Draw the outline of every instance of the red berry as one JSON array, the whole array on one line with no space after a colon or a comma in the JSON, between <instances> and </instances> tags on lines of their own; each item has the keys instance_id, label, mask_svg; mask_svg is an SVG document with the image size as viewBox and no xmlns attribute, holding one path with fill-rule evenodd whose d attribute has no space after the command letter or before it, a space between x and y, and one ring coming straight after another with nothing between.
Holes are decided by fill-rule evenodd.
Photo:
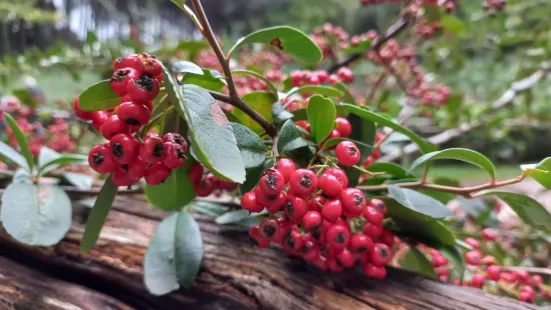
<instances>
[{"instance_id":1,"label":"red berry","mask_svg":"<svg viewBox=\"0 0 551 310\"><path fill-rule=\"evenodd\" d=\"M194 162L190 167L188 171L188 175L190 180L194 183L198 183L201 181L203 174L203 167L200 163L196 162Z\"/></svg>"},{"instance_id":2,"label":"red berry","mask_svg":"<svg viewBox=\"0 0 551 310\"><path fill-rule=\"evenodd\" d=\"M302 227L307 231L318 228L322 223L323 219L321 214L319 212L315 211L308 211L302 218Z\"/></svg>"},{"instance_id":3,"label":"red berry","mask_svg":"<svg viewBox=\"0 0 551 310\"><path fill-rule=\"evenodd\" d=\"M319 186L325 194L332 197L336 197L340 195L343 189L342 183L337 179L337 177L332 174L325 173L320 176L319 181Z\"/></svg>"},{"instance_id":4,"label":"red berry","mask_svg":"<svg viewBox=\"0 0 551 310\"><path fill-rule=\"evenodd\" d=\"M284 178L284 182L287 183L290 181L292 175L296 169L296 165L295 164L292 160L286 158L282 158L280 159L279 159L275 166L276 169L280 171Z\"/></svg>"},{"instance_id":5,"label":"red berry","mask_svg":"<svg viewBox=\"0 0 551 310\"><path fill-rule=\"evenodd\" d=\"M471 265L477 265L479 264L481 259L481 255L479 251L477 250L472 250L465 253L465 258L467 263Z\"/></svg>"},{"instance_id":6,"label":"red berry","mask_svg":"<svg viewBox=\"0 0 551 310\"><path fill-rule=\"evenodd\" d=\"M268 196L263 192L259 186L256 186L254 190L256 196L257 202L257 203L263 205L261 206L266 206L269 204L271 204L278 199L279 195L276 195Z\"/></svg>"},{"instance_id":7,"label":"red berry","mask_svg":"<svg viewBox=\"0 0 551 310\"><path fill-rule=\"evenodd\" d=\"M171 169L170 169L159 162L152 165L146 168L145 175L145 179L147 184L151 185L155 185L159 184L163 182L169 177L171 173Z\"/></svg>"},{"instance_id":8,"label":"red berry","mask_svg":"<svg viewBox=\"0 0 551 310\"><path fill-rule=\"evenodd\" d=\"M377 243L369 254L370 254L370 259L371 263L377 266L382 266L388 263L392 258L392 253L390 249L387 245L381 243Z\"/></svg>"},{"instance_id":9,"label":"red berry","mask_svg":"<svg viewBox=\"0 0 551 310\"><path fill-rule=\"evenodd\" d=\"M263 192L268 196L278 195L282 190L285 184L284 176L280 171L274 168L270 168L264 171L263 175L260 179L258 185Z\"/></svg>"},{"instance_id":10,"label":"red berry","mask_svg":"<svg viewBox=\"0 0 551 310\"><path fill-rule=\"evenodd\" d=\"M351 251L346 248L344 248L336 254L336 259L338 264L344 267L349 268L353 266L354 266L355 260L354 256Z\"/></svg>"},{"instance_id":11,"label":"red berry","mask_svg":"<svg viewBox=\"0 0 551 310\"><path fill-rule=\"evenodd\" d=\"M357 254L363 254L369 252L373 248L374 244L374 243L371 238L370 238L364 234L359 233L352 236L350 242L350 247L353 252Z\"/></svg>"},{"instance_id":12,"label":"red berry","mask_svg":"<svg viewBox=\"0 0 551 310\"><path fill-rule=\"evenodd\" d=\"M352 130L352 128L350 122L345 118L341 117L337 117L335 120L336 124L336 128L339 132L341 137L347 137L351 134Z\"/></svg>"},{"instance_id":13,"label":"red berry","mask_svg":"<svg viewBox=\"0 0 551 310\"><path fill-rule=\"evenodd\" d=\"M321 212L322 208L322 207L326 201L326 198L320 195L316 195L308 201L308 210L311 211L316 211Z\"/></svg>"},{"instance_id":14,"label":"red berry","mask_svg":"<svg viewBox=\"0 0 551 310\"><path fill-rule=\"evenodd\" d=\"M489 279L494 281L498 281L500 277L500 267L493 265L492 266L488 266L487 271L487 275Z\"/></svg>"},{"instance_id":15,"label":"red berry","mask_svg":"<svg viewBox=\"0 0 551 310\"><path fill-rule=\"evenodd\" d=\"M264 206L257 203L256 196L254 192L248 192L243 195L243 196L241 200L241 204L242 208L250 212L252 212L256 213L261 212L264 208Z\"/></svg>"},{"instance_id":16,"label":"red berry","mask_svg":"<svg viewBox=\"0 0 551 310\"><path fill-rule=\"evenodd\" d=\"M277 196L276 194L276 199L270 200L265 205L269 213L273 214L278 212L281 211L287 200L287 194L284 192L280 192Z\"/></svg>"},{"instance_id":17,"label":"red berry","mask_svg":"<svg viewBox=\"0 0 551 310\"><path fill-rule=\"evenodd\" d=\"M187 152L188 145L187 142L180 134L176 133L168 133L163 136L163 141L168 142L176 143L182 146L182 150L185 152L183 153Z\"/></svg>"},{"instance_id":18,"label":"red berry","mask_svg":"<svg viewBox=\"0 0 551 310\"><path fill-rule=\"evenodd\" d=\"M346 174L342 169L338 168L329 168L323 173L327 174L331 174L335 176L341 183L344 189L348 187L348 178Z\"/></svg>"},{"instance_id":19,"label":"red berry","mask_svg":"<svg viewBox=\"0 0 551 310\"><path fill-rule=\"evenodd\" d=\"M127 165L125 166L129 166L126 168L128 177L135 180L138 180L145 176L146 167L146 163L141 157L137 156L134 161Z\"/></svg>"},{"instance_id":20,"label":"red berry","mask_svg":"<svg viewBox=\"0 0 551 310\"><path fill-rule=\"evenodd\" d=\"M533 294L532 294L528 292L524 291L519 294L518 299L521 301L529 303L533 303L534 302L533 298Z\"/></svg>"},{"instance_id":21,"label":"red berry","mask_svg":"<svg viewBox=\"0 0 551 310\"><path fill-rule=\"evenodd\" d=\"M104 138L109 140L114 136L118 134L125 133L129 133L130 131L130 126L119 119L120 118L116 115L112 115L104 122L100 129L101 134Z\"/></svg>"},{"instance_id":22,"label":"red berry","mask_svg":"<svg viewBox=\"0 0 551 310\"><path fill-rule=\"evenodd\" d=\"M463 241L468 244L474 249L478 249L480 245L479 241L473 238L469 237L468 237Z\"/></svg>"},{"instance_id":23,"label":"red berry","mask_svg":"<svg viewBox=\"0 0 551 310\"><path fill-rule=\"evenodd\" d=\"M317 189L318 185L318 180L316 174L312 170L306 169L298 169L291 175L290 184L292 190L296 193L300 195L308 195L312 193Z\"/></svg>"},{"instance_id":24,"label":"red berry","mask_svg":"<svg viewBox=\"0 0 551 310\"><path fill-rule=\"evenodd\" d=\"M382 155L380 150L375 150L370 156L374 161L380 158Z\"/></svg>"},{"instance_id":25,"label":"red berry","mask_svg":"<svg viewBox=\"0 0 551 310\"><path fill-rule=\"evenodd\" d=\"M326 270L328 269L328 265L327 258L321 255L320 255L311 262L318 267L318 268L322 270Z\"/></svg>"},{"instance_id":26,"label":"red berry","mask_svg":"<svg viewBox=\"0 0 551 310\"><path fill-rule=\"evenodd\" d=\"M347 166L352 166L358 163L361 155L359 150L354 142L350 141L342 141L337 145L336 150L336 155L337 159L342 165Z\"/></svg>"},{"instance_id":27,"label":"red berry","mask_svg":"<svg viewBox=\"0 0 551 310\"><path fill-rule=\"evenodd\" d=\"M306 214L307 210L307 204L305 200L299 196L293 195L288 195L286 201L284 205L284 209L285 215L295 223L299 223L302 219L302 217Z\"/></svg>"},{"instance_id":28,"label":"red berry","mask_svg":"<svg viewBox=\"0 0 551 310\"><path fill-rule=\"evenodd\" d=\"M365 218L369 221L369 223L379 226L383 225L382 224L383 217L384 217L382 213L380 213L379 209L374 208L370 207L368 207L363 210L363 214Z\"/></svg>"},{"instance_id":29,"label":"red berry","mask_svg":"<svg viewBox=\"0 0 551 310\"><path fill-rule=\"evenodd\" d=\"M327 221L333 223L339 218L342 213L342 205L340 200L338 199L329 199L331 200L327 200L323 206L321 213L322 217Z\"/></svg>"},{"instance_id":30,"label":"red berry","mask_svg":"<svg viewBox=\"0 0 551 310\"><path fill-rule=\"evenodd\" d=\"M257 225L252 227L249 231L249 236L255 241L257 246L260 248L265 248L269 246L270 242L270 240L262 236L261 232L260 231L259 225Z\"/></svg>"},{"instance_id":31,"label":"red berry","mask_svg":"<svg viewBox=\"0 0 551 310\"><path fill-rule=\"evenodd\" d=\"M364 234L365 234L371 238L377 238L382 234L383 228L382 226L369 223L366 223L363 228L363 230Z\"/></svg>"},{"instance_id":32,"label":"red berry","mask_svg":"<svg viewBox=\"0 0 551 310\"><path fill-rule=\"evenodd\" d=\"M311 241L306 241L302 250L303 256L302 256L305 260L309 261L313 261L319 256L320 252L318 245Z\"/></svg>"},{"instance_id":33,"label":"red berry","mask_svg":"<svg viewBox=\"0 0 551 310\"><path fill-rule=\"evenodd\" d=\"M156 76L162 74L162 63L150 55L146 53L142 53L138 55L138 57L142 64L143 72L152 76Z\"/></svg>"},{"instance_id":34,"label":"red berry","mask_svg":"<svg viewBox=\"0 0 551 310\"><path fill-rule=\"evenodd\" d=\"M100 111L96 112L92 112L94 113L92 117L92 124L94 128L98 131L101 131L101 128L104 124L109 118L110 117L110 113L106 111Z\"/></svg>"},{"instance_id":35,"label":"red berry","mask_svg":"<svg viewBox=\"0 0 551 310\"><path fill-rule=\"evenodd\" d=\"M328 245L335 250L341 250L347 247L350 240L350 231L345 227L341 225L332 225L327 231L326 236Z\"/></svg>"},{"instance_id":36,"label":"red berry","mask_svg":"<svg viewBox=\"0 0 551 310\"><path fill-rule=\"evenodd\" d=\"M196 195L200 197L204 197L208 196L212 193L214 189L214 185L212 181L210 179L206 178L205 179L198 183L194 183L194 191Z\"/></svg>"},{"instance_id":37,"label":"red berry","mask_svg":"<svg viewBox=\"0 0 551 310\"><path fill-rule=\"evenodd\" d=\"M383 200L377 199L371 199L367 202L367 206L370 207L378 209L383 215L383 216L386 215L387 211L386 205Z\"/></svg>"},{"instance_id":38,"label":"red berry","mask_svg":"<svg viewBox=\"0 0 551 310\"><path fill-rule=\"evenodd\" d=\"M391 249L394 244L394 236L391 230L384 229L383 230L380 237L380 242L385 244L390 247Z\"/></svg>"},{"instance_id":39,"label":"red berry","mask_svg":"<svg viewBox=\"0 0 551 310\"><path fill-rule=\"evenodd\" d=\"M159 82L154 78L146 74L142 74L139 78L135 78L127 83L127 92L130 97L134 100L140 102L148 101L152 101L156 97L159 92Z\"/></svg>"},{"instance_id":40,"label":"red berry","mask_svg":"<svg viewBox=\"0 0 551 310\"><path fill-rule=\"evenodd\" d=\"M129 186L136 182L137 182L137 180L133 178L130 177L125 169L121 167L120 167L115 170L115 171L112 176L112 180L115 185L118 186Z\"/></svg>"},{"instance_id":41,"label":"red berry","mask_svg":"<svg viewBox=\"0 0 551 310\"><path fill-rule=\"evenodd\" d=\"M277 219L277 220L279 227L278 231L277 232L272 239L275 243L282 244L283 240L284 237L289 233L293 226L293 223L283 218L282 218Z\"/></svg>"},{"instance_id":42,"label":"red berry","mask_svg":"<svg viewBox=\"0 0 551 310\"><path fill-rule=\"evenodd\" d=\"M530 284L537 287L543 284L543 280L541 276L539 275L533 275L530 280Z\"/></svg>"},{"instance_id":43,"label":"red berry","mask_svg":"<svg viewBox=\"0 0 551 310\"><path fill-rule=\"evenodd\" d=\"M442 267L448 265L448 262L447 258L440 254L433 256L432 264L434 268L437 268Z\"/></svg>"},{"instance_id":44,"label":"red berry","mask_svg":"<svg viewBox=\"0 0 551 310\"><path fill-rule=\"evenodd\" d=\"M88 162L91 168L97 172L102 174L106 174L114 171L118 166L118 165L114 160L112 156L111 151L108 144L101 144L97 145L90 150L88 158Z\"/></svg>"},{"instance_id":45,"label":"red berry","mask_svg":"<svg viewBox=\"0 0 551 310\"><path fill-rule=\"evenodd\" d=\"M335 258L328 260L328 268L333 272L341 272L344 270L343 266L340 265Z\"/></svg>"},{"instance_id":46,"label":"red berry","mask_svg":"<svg viewBox=\"0 0 551 310\"><path fill-rule=\"evenodd\" d=\"M113 62L113 66L114 70L117 70L129 67L139 71L143 69L141 63L141 62L137 54L132 54L125 57L120 57L116 58Z\"/></svg>"},{"instance_id":47,"label":"red berry","mask_svg":"<svg viewBox=\"0 0 551 310\"><path fill-rule=\"evenodd\" d=\"M154 134L150 134L143 138L143 143L140 147L139 156L143 158L146 163L151 164L159 163L164 156L165 153L164 150L164 142L158 135Z\"/></svg>"},{"instance_id":48,"label":"red berry","mask_svg":"<svg viewBox=\"0 0 551 310\"><path fill-rule=\"evenodd\" d=\"M503 272L501 273L500 274L500 279L506 281L510 283L513 283L517 281L517 276L515 273Z\"/></svg>"},{"instance_id":49,"label":"red berry","mask_svg":"<svg viewBox=\"0 0 551 310\"><path fill-rule=\"evenodd\" d=\"M476 288L480 288L484 285L485 279L484 275L480 274L474 274L471 280L471 286Z\"/></svg>"},{"instance_id":50,"label":"red berry","mask_svg":"<svg viewBox=\"0 0 551 310\"><path fill-rule=\"evenodd\" d=\"M169 142L165 142L163 146L164 148L164 155L161 160L163 164L169 168L174 169L181 167L184 163L186 158L181 146L178 144Z\"/></svg>"},{"instance_id":51,"label":"red berry","mask_svg":"<svg viewBox=\"0 0 551 310\"><path fill-rule=\"evenodd\" d=\"M144 105L138 104L131 102L124 102L119 106L117 110L117 114L122 121L129 125L136 126L142 126L148 123L150 118L150 113L148 109Z\"/></svg>"},{"instance_id":52,"label":"red berry","mask_svg":"<svg viewBox=\"0 0 551 310\"><path fill-rule=\"evenodd\" d=\"M93 112L85 111L79 108L79 97L76 97L73 102L73 108L76 116L81 119L84 120L92 120L94 116L95 113Z\"/></svg>"},{"instance_id":53,"label":"red berry","mask_svg":"<svg viewBox=\"0 0 551 310\"><path fill-rule=\"evenodd\" d=\"M340 199L342 203L343 208L352 213L361 213L364 209L366 205L366 200L364 195L362 191L356 188L350 187L352 188L347 188L343 190L340 196Z\"/></svg>"},{"instance_id":54,"label":"red berry","mask_svg":"<svg viewBox=\"0 0 551 310\"><path fill-rule=\"evenodd\" d=\"M378 279L382 279L386 277L386 270L384 266L377 266L373 264L367 264L363 265L363 269L366 276Z\"/></svg>"},{"instance_id":55,"label":"red berry","mask_svg":"<svg viewBox=\"0 0 551 310\"><path fill-rule=\"evenodd\" d=\"M353 73L351 69L346 67L343 67L338 70L337 75L339 78L343 80L343 82L348 83L350 83L354 81L354 77Z\"/></svg>"},{"instance_id":56,"label":"red berry","mask_svg":"<svg viewBox=\"0 0 551 310\"><path fill-rule=\"evenodd\" d=\"M135 159L138 154L140 145L139 144L135 137L129 136L131 135L121 133L114 136L110 141L111 151L116 162L120 164L129 164Z\"/></svg>"},{"instance_id":57,"label":"red berry","mask_svg":"<svg viewBox=\"0 0 551 310\"><path fill-rule=\"evenodd\" d=\"M275 219L271 218L266 218L261 221L259 228L260 228L260 232L262 236L268 239L272 239L277 233L279 229L279 225L277 221Z\"/></svg>"},{"instance_id":58,"label":"red berry","mask_svg":"<svg viewBox=\"0 0 551 310\"><path fill-rule=\"evenodd\" d=\"M530 278L530 276L527 271L523 270L515 270L514 272L516 273L518 281L524 283L528 282L528 281Z\"/></svg>"},{"instance_id":59,"label":"red berry","mask_svg":"<svg viewBox=\"0 0 551 310\"><path fill-rule=\"evenodd\" d=\"M379 142L386 136L385 134L381 132L377 132L375 138L375 142Z\"/></svg>"},{"instance_id":60,"label":"red berry","mask_svg":"<svg viewBox=\"0 0 551 310\"><path fill-rule=\"evenodd\" d=\"M496 239L498 235L498 232L494 229L490 228L486 228L482 230L482 236L484 240L488 241L492 241Z\"/></svg>"},{"instance_id":61,"label":"red berry","mask_svg":"<svg viewBox=\"0 0 551 310\"><path fill-rule=\"evenodd\" d=\"M110 86L113 91L118 95L122 97L127 94L127 84L134 84L132 83L128 83L132 80L135 80L139 78L139 72L132 68L128 67L119 69L114 72L110 80Z\"/></svg>"},{"instance_id":62,"label":"red berry","mask_svg":"<svg viewBox=\"0 0 551 310\"><path fill-rule=\"evenodd\" d=\"M301 234L297 231L291 231L289 235L286 237L284 237L283 243L284 249L288 252L296 252L298 251L304 246L303 241Z\"/></svg>"}]
</instances>

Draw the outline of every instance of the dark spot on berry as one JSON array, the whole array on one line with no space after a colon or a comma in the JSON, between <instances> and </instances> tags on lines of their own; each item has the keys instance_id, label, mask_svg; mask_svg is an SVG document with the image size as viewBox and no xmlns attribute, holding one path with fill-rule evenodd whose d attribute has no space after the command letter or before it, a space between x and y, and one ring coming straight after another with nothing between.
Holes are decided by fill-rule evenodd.
<instances>
[{"instance_id":1,"label":"dark spot on berry","mask_svg":"<svg viewBox=\"0 0 551 310\"><path fill-rule=\"evenodd\" d=\"M128 171L129 167L129 165L127 164L123 164L119 167L122 167L120 168L126 171Z\"/></svg>"},{"instance_id":2,"label":"dark spot on berry","mask_svg":"<svg viewBox=\"0 0 551 310\"><path fill-rule=\"evenodd\" d=\"M273 189L275 189L275 187L278 183L279 181L278 179L275 175L271 174L267 174L266 176L266 180L269 187Z\"/></svg>"},{"instance_id":3,"label":"dark spot on berry","mask_svg":"<svg viewBox=\"0 0 551 310\"><path fill-rule=\"evenodd\" d=\"M288 214L293 215L294 211L293 205L291 201L288 200L285 204L285 209Z\"/></svg>"},{"instance_id":4,"label":"dark spot on berry","mask_svg":"<svg viewBox=\"0 0 551 310\"><path fill-rule=\"evenodd\" d=\"M119 143L115 143L111 145L113 155L120 158L121 157L123 156L124 152L124 150L121 144Z\"/></svg>"},{"instance_id":5,"label":"dark spot on berry","mask_svg":"<svg viewBox=\"0 0 551 310\"><path fill-rule=\"evenodd\" d=\"M160 144L155 145L153 152L153 155L156 157L162 157L164 154L164 149L163 144L162 144L158 143Z\"/></svg>"},{"instance_id":6,"label":"dark spot on berry","mask_svg":"<svg viewBox=\"0 0 551 310\"><path fill-rule=\"evenodd\" d=\"M286 232L282 239L285 240L290 239L291 237L291 230L290 230Z\"/></svg>"},{"instance_id":7,"label":"dark spot on berry","mask_svg":"<svg viewBox=\"0 0 551 310\"><path fill-rule=\"evenodd\" d=\"M138 120L131 118L130 118L125 121L125 122L130 125L136 126L137 125L141 125L141 124Z\"/></svg>"},{"instance_id":8,"label":"dark spot on berry","mask_svg":"<svg viewBox=\"0 0 551 310\"><path fill-rule=\"evenodd\" d=\"M267 225L263 227L263 230L266 236L271 237L276 233L277 229L277 228L272 225Z\"/></svg>"},{"instance_id":9,"label":"dark spot on berry","mask_svg":"<svg viewBox=\"0 0 551 310\"><path fill-rule=\"evenodd\" d=\"M271 196L266 196L266 199L270 201L274 201L278 199L278 195L269 195Z\"/></svg>"},{"instance_id":10,"label":"dark spot on berry","mask_svg":"<svg viewBox=\"0 0 551 310\"><path fill-rule=\"evenodd\" d=\"M310 241L306 242L306 243L301 250L302 253L307 254L310 249L311 247L312 249L313 243Z\"/></svg>"},{"instance_id":11,"label":"dark spot on berry","mask_svg":"<svg viewBox=\"0 0 551 310\"><path fill-rule=\"evenodd\" d=\"M384 248L384 247L380 249L379 253L381 257L381 258L385 259L384 258L388 257L389 253L386 248Z\"/></svg>"},{"instance_id":12,"label":"dark spot on berry","mask_svg":"<svg viewBox=\"0 0 551 310\"><path fill-rule=\"evenodd\" d=\"M153 89L153 84L152 77L147 74L142 74L138 79L134 81L134 84L147 91L152 91Z\"/></svg>"},{"instance_id":13,"label":"dark spot on berry","mask_svg":"<svg viewBox=\"0 0 551 310\"><path fill-rule=\"evenodd\" d=\"M357 194L356 194L353 196L354 204L358 206L362 204L364 199L361 195Z\"/></svg>"},{"instance_id":14,"label":"dark spot on berry","mask_svg":"<svg viewBox=\"0 0 551 310\"><path fill-rule=\"evenodd\" d=\"M338 233L335 238L335 242L339 243L340 244L344 243L345 241L346 243L346 236L342 233Z\"/></svg>"},{"instance_id":15,"label":"dark spot on berry","mask_svg":"<svg viewBox=\"0 0 551 310\"><path fill-rule=\"evenodd\" d=\"M185 157L185 153L179 148L178 149L177 147L176 152L177 157L181 159Z\"/></svg>"},{"instance_id":16,"label":"dark spot on berry","mask_svg":"<svg viewBox=\"0 0 551 310\"><path fill-rule=\"evenodd\" d=\"M311 187L311 183L312 185L311 179L308 175L304 174L301 177L299 182L302 187L309 189Z\"/></svg>"},{"instance_id":17,"label":"dark spot on berry","mask_svg":"<svg viewBox=\"0 0 551 310\"><path fill-rule=\"evenodd\" d=\"M185 144L185 140L182 136L178 135L173 135L173 138L174 142L182 146Z\"/></svg>"},{"instance_id":18,"label":"dark spot on berry","mask_svg":"<svg viewBox=\"0 0 551 310\"><path fill-rule=\"evenodd\" d=\"M120 69L118 70L117 70L113 76L112 75L111 81L120 82L124 81L125 77L130 73L130 70L126 69Z\"/></svg>"},{"instance_id":19,"label":"dark spot on berry","mask_svg":"<svg viewBox=\"0 0 551 310\"><path fill-rule=\"evenodd\" d=\"M93 162L97 165L101 165L102 164L104 160L104 156L103 154L98 152L99 153L94 153L92 157Z\"/></svg>"},{"instance_id":20,"label":"dark spot on berry","mask_svg":"<svg viewBox=\"0 0 551 310\"><path fill-rule=\"evenodd\" d=\"M318 241L322 240L321 239L321 231L317 230L315 230L311 232L312 237Z\"/></svg>"},{"instance_id":21,"label":"dark spot on berry","mask_svg":"<svg viewBox=\"0 0 551 310\"><path fill-rule=\"evenodd\" d=\"M344 265L340 259L336 258L336 260L335 260L338 266L340 267L344 267Z\"/></svg>"},{"instance_id":22,"label":"dark spot on berry","mask_svg":"<svg viewBox=\"0 0 551 310\"><path fill-rule=\"evenodd\" d=\"M348 149L348 153L351 155L357 155L355 154L359 151L358 150L357 148L353 146L349 146Z\"/></svg>"},{"instance_id":23,"label":"dark spot on berry","mask_svg":"<svg viewBox=\"0 0 551 310\"><path fill-rule=\"evenodd\" d=\"M367 249L366 247L358 247L356 250L356 252L360 253L364 253L368 250Z\"/></svg>"},{"instance_id":24,"label":"dark spot on berry","mask_svg":"<svg viewBox=\"0 0 551 310\"><path fill-rule=\"evenodd\" d=\"M289 237L286 241L286 243L290 248L294 249L295 247L295 240L293 238Z\"/></svg>"},{"instance_id":25,"label":"dark spot on berry","mask_svg":"<svg viewBox=\"0 0 551 310\"><path fill-rule=\"evenodd\" d=\"M270 44L273 46L274 46L280 49L281 50L283 50L282 43L280 39L278 38L274 38L276 39L271 40Z\"/></svg>"}]
</instances>

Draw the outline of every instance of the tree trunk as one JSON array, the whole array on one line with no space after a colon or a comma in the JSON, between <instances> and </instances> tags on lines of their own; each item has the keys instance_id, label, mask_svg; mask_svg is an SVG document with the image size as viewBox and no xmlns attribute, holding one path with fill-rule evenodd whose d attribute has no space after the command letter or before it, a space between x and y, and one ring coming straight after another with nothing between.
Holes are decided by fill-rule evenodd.
<instances>
[{"instance_id":1,"label":"tree trunk","mask_svg":"<svg viewBox=\"0 0 551 310\"><path fill-rule=\"evenodd\" d=\"M75 290L83 286L110 296L137 309L340 309L539 309L535 306L509 299L486 295L480 290L441 283L403 270L390 269L387 279L381 280L367 279L357 270L336 274L320 271L301 260L288 257L278 248L259 249L253 246L246 233L231 227L216 225L210 217L199 214L195 216L201 228L205 251L200 273L191 290L182 290L160 298L147 294L142 281L142 260L149 242L159 221L169 214L150 208L141 194L128 194L117 198L97 245L87 253L79 253L79 244L88 210L75 208L73 227L64 240L54 247L29 247L16 242L0 229L0 254L12 261L29 266L59 280L32 282L27 285L40 287L40 283L48 282L50 288L75 283ZM27 278L24 273L13 273L8 283L18 283ZM102 309L101 302L107 303L109 299L102 299L97 306L90 304L84 309ZM4 291L0 281L0 301L11 293ZM42 294L40 290L36 290L35 294ZM4 258L0 263L4 267Z\"/></svg>"}]
</instances>

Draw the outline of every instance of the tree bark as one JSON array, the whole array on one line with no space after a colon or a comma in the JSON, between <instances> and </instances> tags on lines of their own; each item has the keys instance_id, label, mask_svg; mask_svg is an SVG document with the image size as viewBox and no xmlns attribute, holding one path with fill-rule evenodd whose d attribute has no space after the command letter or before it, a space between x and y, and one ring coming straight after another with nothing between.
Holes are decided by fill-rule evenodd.
<instances>
[{"instance_id":1,"label":"tree bark","mask_svg":"<svg viewBox=\"0 0 551 310\"><path fill-rule=\"evenodd\" d=\"M390 268L388 276L385 280L366 279L358 269L336 274L320 271L301 260L288 257L279 248L257 249L248 238L247 233L232 227L216 225L211 217L194 214L201 228L205 252L200 272L192 289L179 291L162 297L155 297L148 294L142 282L142 260L149 242L159 221L169 214L147 206L142 195L131 194L117 197L114 208L110 213L99 240L95 247L87 253L79 253L79 244L88 210L75 208L73 227L64 240L54 247L29 247L16 242L0 229L0 255L44 272L50 277L84 286L115 298L137 309L351 309L538 309L536 306L496 296L486 296L481 290L455 286L428 279L410 272ZM0 301L6 293L2 291L0 286ZM90 306L85 309L104 309Z\"/></svg>"}]
</instances>

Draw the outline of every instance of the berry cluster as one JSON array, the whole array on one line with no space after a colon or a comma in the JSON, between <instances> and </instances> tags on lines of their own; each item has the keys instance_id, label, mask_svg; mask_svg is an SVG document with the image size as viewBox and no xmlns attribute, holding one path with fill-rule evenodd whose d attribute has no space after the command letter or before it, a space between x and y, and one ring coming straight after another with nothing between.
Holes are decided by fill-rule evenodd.
<instances>
[{"instance_id":1,"label":"berry cluster","mask_svg":"<svg viewBox=\"0 0 551 310\"><path fill-rule=\"evenodd\" d=\"M344 171L339 168L329 168L316 174L312 169L297 169L293 160L281 158L275 166L266 170L254 190L244 194L241 201L243 209L253 212L260 212L265 209L270 213L270 217L263 219L260 224L251 228L249 234L261 248L267 247L271 242L281 244L287 253L301 257L324 270L328 269L337 272L355 265L356 261L361 262L366 276L382 278L386 275L385 265L393 258L392 249L395 239L391 232L383 228L383 219L387 211L384 201L377 199L367 200L362 191L353 187L348 187L348 179Z\"/></svg>"},{"instance_id":2,"label":"berry cluster","mask_svg":"<svg viewBox=\"0 0 551 310\"><path fill-rule=\"evenodd\" d=\"M321 28L315 28L313 34L309 37L321 48L324 58L332 57L336 55L335 49L343 49L347 47L349 42L349 34L341 27L333 25L329 23L325 23Z\"/></svg>"},{"instance_id":3,"label":"berry cluster","mask_svg":"<svg viewBox=\"0 0 551 310\"><path fill-rule=\"evenodd\" d=\"M220 179L215 176L211 173L205 174L205 169L200 163L194 162L190 167L188 171L188 175L190 180L194 183L194 191L197 196L202 197L206 197L212 194L216 196L220 196L223 190L230 192L234 191L238 187L238 183L235 183Z\"/></svg>"},{"instance_id":4,"label":"berry cluster","mask_svg":"<svg viewBox=\"0 0 551 310\"><path fill-rule=\"evenodd\" d=\"M506 4L505 0L485 0L483 4L483 9L488 11L490 10L497 11L501 11L505 8L505 4Z\"/></svg>"},{"instance_id":5,"label":"berry cluster","mask_svg":"<svg viewBox=\"0 0 551 310\"><path fill-rule=\"evenodd\" d=\"M291 85L295 87L300 87L306 85L318 85L322 84L327 83L332 85L339 82L350 83L354 82L354 75L351 69L347 67L343 67L338 70L337 74L333 74L329 75L328 71L295 71L291 73L290 77L291 81Z\"/></svg>"}]
</instances>

